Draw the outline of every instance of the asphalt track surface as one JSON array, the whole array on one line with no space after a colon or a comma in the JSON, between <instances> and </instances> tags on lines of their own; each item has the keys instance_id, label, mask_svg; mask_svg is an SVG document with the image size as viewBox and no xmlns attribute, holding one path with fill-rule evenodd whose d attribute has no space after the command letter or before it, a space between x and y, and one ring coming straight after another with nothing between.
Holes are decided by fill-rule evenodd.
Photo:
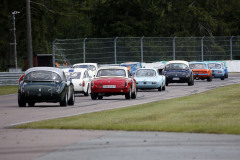
<instances>
[{"instance_id":1,"label":"asphalt track surface","mask_svg":"<svg viewBox=\"0 0 240 160\"><path fill-rule=\"evenodd\" d=\"M103 100L91 100L90 96L86 97L78 94L74 106L60 107L59 104L43 103L37 103L35 107L29 107L19 108L17 105L17 95L0 96L0 160L50 160L54 159L63 160L68 159L72 160L79 159L96 159L101 160L112 159L116 160L121 159L137 159L143 160L147 159L182 160L188 159L217 160L239 160L240 154L240 136L236 135L195 134L191 133L144 132L107 131L83 130L55 130L21 129L9 129L8 127L14 125L28 122L87 113L109 109L118 108L155 101L190 95L202 92L226 85L240 83L240 74L230 74L228 79L223 80L215 79L211 82L196 80L194 86L187 86L187 84L169 84L165 91L160 92L156 90L139 91L137 94L137 99L125 100L125 96L120 96L104 97Z\"/></svg>"}]
</instances>

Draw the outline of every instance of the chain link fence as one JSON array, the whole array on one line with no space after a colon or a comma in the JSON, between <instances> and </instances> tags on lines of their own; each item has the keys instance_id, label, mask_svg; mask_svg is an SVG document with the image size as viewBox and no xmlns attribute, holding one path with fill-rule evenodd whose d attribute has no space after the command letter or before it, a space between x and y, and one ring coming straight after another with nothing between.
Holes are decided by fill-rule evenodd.
<instances>
[{"instance_id":1,"label":"chain link fence","mask_svg":"<svg viewBox=\"0 0 240 160\"><path fill-rule=\"evenodd\" d=\"M53 64L57 63L62 64L65 60L70 65L77 63L87 63L110 64L118 64L124 62L144 62L149 63L154 62L174 60L199 61L229 60L240 60L240 37L236 36L226 37L160 37L146 37L125 37L103 38L93 38L71 39L57 39L53 41Z\"/></svg>"}]
</instances>

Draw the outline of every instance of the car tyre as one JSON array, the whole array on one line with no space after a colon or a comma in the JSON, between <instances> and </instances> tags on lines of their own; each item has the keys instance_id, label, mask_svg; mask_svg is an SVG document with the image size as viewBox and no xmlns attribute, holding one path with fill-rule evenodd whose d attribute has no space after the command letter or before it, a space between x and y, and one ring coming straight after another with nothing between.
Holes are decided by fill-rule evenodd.
<instances>
[{"instance_id":1,"label":"car tyre","mask_svg":"<svg viewBox=\"0 0 240 160\"><path fill-rule=\"evenodd\" d=\"M98 94L96 93L91 93L91 98L92 100L96 100L98 96Z\"/></svg>"},{"instance_id":2,"label":"car tyre","mask_svg":"<svg viewBox=\"0 0 240 160\"><path fill-rule=\"evenodd\" d=\"M210 82L212 81L212 76L211 76L207 78L207 81Z\"/></svg>"},{"instance_id":3,"label":"car tyre","mask_svg":"<svg viewBox=\"0 0 240 160\"><path fill-rule=\"evenodd\" d=\"M34 107L35 105L35 103L34 102L30 102L27 104L31 107Z\"/></svg>"},{"instance_id":4,"label":"car tyre","mask_svg":"<svg viewBox=\"0 0 240 160\"><path fill-rule=\"evenodd\" d=\"M60 106L62 106L66 107L68 102L67 92L66 92L63 100L61 101L60 102Z\"/></svg>"},{"instance_id":5,"label":"car tyre","mask_svg":"<svg viewBox=\"0 0 240 160\"><path fill-rule=\"evenodd\" d=\"M26 107L26 102L21 100L18 98L18 103L19 107Z\"/></svg>"},{"instance_id":6,"label":"car tyre","mask_svg":"<svg viewBox=\"0 0 240 160\"><path fill-rule=\"evenodd\" d=\"M131 86L128 92L128 93L125 94L125 99L130 99L131 97L131 88L132 90Z\"/></svg>"},{"instance_id":7,"label":"car tyre","mask_svg":"<svg viewBox=\"0 0 240 160\"><path fill-rule=\"evenodd\" d=\"M74 105L75 101L75 99L74 88L72 86L72 89L69 101L68 100L68 105Z\"/></svg>"},{"instance_id":8,"label":"car tyre","mask_svg":"<svg viewBox=\"0 0 240 160\"><path fill-rule=\"evenodd\" d=\"M222 78L221 76L221 80L224 80L225 79L224 75Z\"/></svg>"},{"instance_id":9,"label":"car tyre","mask_svg":"<svg viewBox=\"0 0 240 160\"><path fill-rule=\"evenodd\" d=\"M163 92L164 91L166 90L166 86L164 85L162 88Z\"/></svg>"},{"instance_id":10,"label":"car tyre","mask_svg":"<svg viewBox=\"0 0 240 160\"><path fill-rule=\"evenodd\" d=\"M103 99L103 96L102 95L98 95L98 99L101 100Z\"/></svg>"},{"instance_id":11,"label":"car tyre","mask_svg":"<svg viewBox=\"0 0 240 160\"><path fill-rule=\"evenodd\" d=\"M88 84L87 90L88 91L84 92L84 96L89 96L89 86Z\"/></svg>"},{"instance_id":12,"label":"car tyre","mask_svg":"<svg viewBox=\"0 0 240 160\"><path fill-rule=\"evenodd\" d=\"M188 86L193 86L194 84L194 80L193 75L192 75L188 83Z\"/></svg>"},{"instance_id":13,"label":"car tyre","mask_svg":"<svg viewBox=\"0 0 240 160\"><path fill-rule=\"evenodd\" d=\"M158 91L162 91L162 87L161 85L158 89Z\"/></svg>"},{"instance_id":14,"label":"car tyre","mask_svg":"<svg viewBox=\"0 0 240 160\"><path fill-rule=\"evenodd\" d=\"M136 99L137 95L137 91L136 86L134 90L134 91L131 96L132 99Z\"/></svg>"}]
</instances>

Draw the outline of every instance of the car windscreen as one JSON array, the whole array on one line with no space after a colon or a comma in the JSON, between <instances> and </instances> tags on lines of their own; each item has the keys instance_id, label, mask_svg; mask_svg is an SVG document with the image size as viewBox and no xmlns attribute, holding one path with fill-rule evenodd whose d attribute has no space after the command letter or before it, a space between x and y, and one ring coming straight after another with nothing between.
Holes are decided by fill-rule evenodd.
<instances>
[{"instance_id":1,"label":"car windscreen","mask_svg":"<svg viewBox=\"0 0 240 160\"><path fill-rule=\"evenodd\" d=\"M69 79L80 79L81 75L81 72L66 72L65 74L68 80Z\"/></svg>"},{"instance_id":2,"label":"car windscreen","mask_svg":"<svg viewBox=\"0 0 240 160\"><path fill-rule=\"evenodd\" d=\"M213 69L221 69L221 65L219 64L211 63L207 65L210 67L208 68Z\"/></svg>"},{"instance_id":3,"label":"car windscreen","mask_svg":"<svg viewBox=\"0 0 240 160\"><path fill-rule=\"evenodd\" d=\"M172 64L168 64L165 66L165 70L185 70L189 69L187 65L183 63L170 63Z\"/></svg>"},{"instance_id":4,"label":"car windscreen","mask_svg":"<svg viewBox=\"0 0 240 160\"><path fill-rule=\"evenodd\" d=\"M154 70L150 69L140 69L142 70L138 70L136 73L136 77L152 77L156 76L156 72Z\"/></svg>"},{"instance_id":5,"label":"car windscreen","mask_svg":"<svg viewBox=\"0 0 240 160\"><path fill-rule=\"evenodd\" d=\"M28 73L24 78L24 80L29 81L60 81L61 79L61 78L57 73L49 71L35 71Z\"/></svg>"},{"instance_id":6,"label":"car windscreen","mask_svg":"<svg viewBox=\"0 0 240 160\"><path fill-rule=\"evenodd\" d=\"M193 69L207 69L207 68L206 64L200 63L193 63L195 64L190 64L190 68Z\"/></svg>"},{"instance_id":7,"label":"car windscreen","mask_svg":"<svg viewBox=\"0 0 240 160\"><path fill-rule=\"evenodd\" d=\"M120 76L125 77L126 75L125 70L123 69L102 69L98 71L97 76L97 77L108 76Z\"/></svg>"}]
</instances>

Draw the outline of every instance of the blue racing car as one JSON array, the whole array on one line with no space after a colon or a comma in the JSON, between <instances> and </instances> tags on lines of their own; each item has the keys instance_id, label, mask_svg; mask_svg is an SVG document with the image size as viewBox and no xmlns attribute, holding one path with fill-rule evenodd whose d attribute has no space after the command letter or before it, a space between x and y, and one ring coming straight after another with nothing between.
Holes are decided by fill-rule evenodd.
<instances>
[{"instance_id":1,"label":"blue racing car","mask_svg":"<svg viewBox=\"0 0 240 160\"><path fill-rule=\"evenodd\" d=\"M135 79L137 83L137 89L158 89L158 91L165 90L166 81L166 77L163 75L159 75L158 71L156 69L148 68L140 68L142 69L138 69L135 74Z\"/></svg>"},{"instance_id":2,"label":"blue racing car","mask_svg":"<svg viewBox=\"0 0 240 160\"><path fill-rule=\"evenodd\" d=\"M167 87L169 83L188 83L188 86L190 86L194 85L194 77L192 69L190 67L188 62L187 61L183 61L177 60L175 61L171 61L167 62L163 70L163 73L166 77L166 85Z\"/></svg>"},{"instance_id":3,"label":"blue racing car","mask_svg":"<svg viewBox=\"0 0 240 160\"><path fill-rule=\"evenodd\" d=\"M225 78L225 72L223 67L221 63L219 62L210 62L209 64L208 62L208 67L212 70L212 74L214 78L220 78L222 80L226 79Z\"/></svg>"}]
</instances>

